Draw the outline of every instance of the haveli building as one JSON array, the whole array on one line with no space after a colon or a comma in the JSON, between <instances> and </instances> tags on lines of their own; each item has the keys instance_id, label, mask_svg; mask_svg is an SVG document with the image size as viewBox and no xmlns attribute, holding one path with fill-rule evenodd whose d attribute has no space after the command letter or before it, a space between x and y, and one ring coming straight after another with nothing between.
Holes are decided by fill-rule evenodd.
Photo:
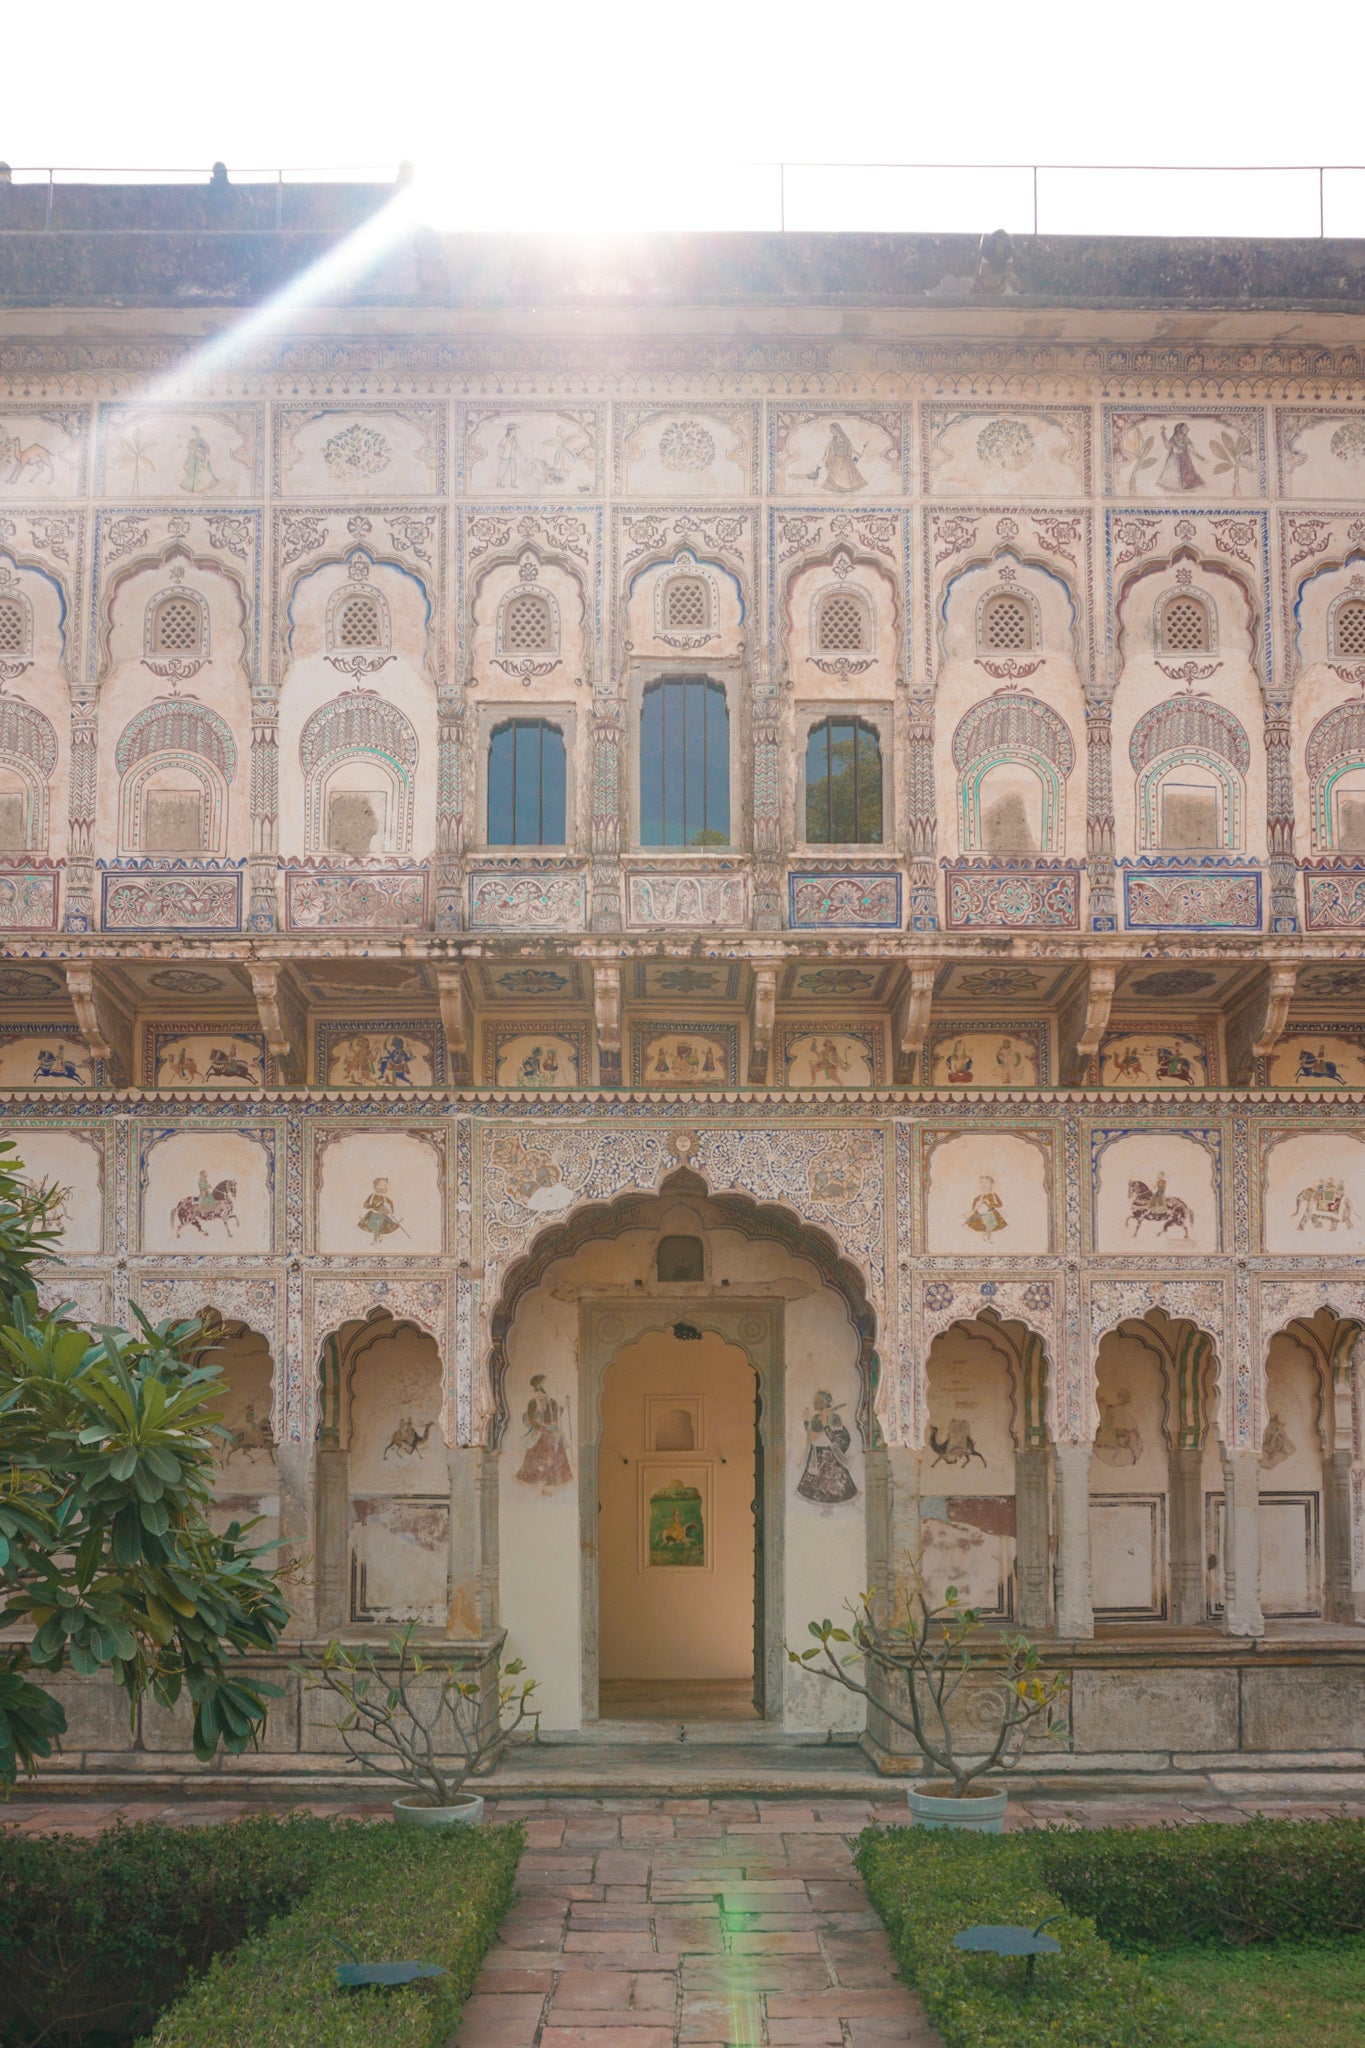
<instances>
[{"instance_id":1,"label":"haveli building","mask_svg":"<svg viewBox=\"0 0 1365 2048\"><path fill-rule=\"evenodd\" d=\"M299 1641L413 1620L475 1661L505 1636L541 1681L549 1735L607 1742L667 1727L788 1742L860 1733L782 1647L912 1552L996 1616L1038 1631L1076 1676L1058 1771L1365 1756L1365 1459L1356 1348L1365 1308L1365 270L1361 246L840 236L682 236L594 249L388 226L389 188L229 186L0 188L0 1087L27 1171L63 1188L61 1261L47 1288L87 1321L218 1313L232 1395L221 1510L262 1514L293 1555ZM187 1728L72 1681L67 1768L184 1770ZM325 1769L335 1741L292 1689L252 1770Z\"/></svg>"}]
</instances>

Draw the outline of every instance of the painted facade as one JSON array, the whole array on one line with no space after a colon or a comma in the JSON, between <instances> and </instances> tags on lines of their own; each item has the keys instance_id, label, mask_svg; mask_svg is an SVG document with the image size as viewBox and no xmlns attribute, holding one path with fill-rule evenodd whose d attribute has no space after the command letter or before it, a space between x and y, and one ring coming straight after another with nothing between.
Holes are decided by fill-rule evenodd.
<instances>
[{"instance_id":1,"label":"painted facade","mask_svg":"<svg viewBox=\"0 0 1365 2048\"><path fill-rule=\"evenodd\" d=\"M507 1639L542 1680L550 1732L610 1731L603 1687L695 1672L716 1614L716 1680L752 1682L769 1732L823 1735L831 1706L784 1663L782 1642L920 1549L931 1577L1091 1658L1073 1710L1077 1754L1365 1748L1365 1724L1330 1691L1365 1616L1365 1449L1355 1349L1365 1307L1365 364L1331 332L1289 344L1276 308L1188 314L1189 339L1157 348L1160 299L1113 314L1101 349L1074 294L1039 339L1010 305L974 298L974 257L957 306L871 297L859 334L812 289L726 308L700 293L541 316L509 289L496 316L452 288L436 332L399 294L321 309L235 354L149 291L118 309L12 311L0 329L0 1084L29 1174L63 1188L61 1258L45 1289L89 1321L216 1310L230 1330L222 1511L253 1504L298 1559L298 1636L412 1621L455 1640ZM1324 1648L1258 1709L1231 1647L1292 1625ZM327 1737L297 1722L278 1747L322 1755Z\"/></svg>"}]
</instances>

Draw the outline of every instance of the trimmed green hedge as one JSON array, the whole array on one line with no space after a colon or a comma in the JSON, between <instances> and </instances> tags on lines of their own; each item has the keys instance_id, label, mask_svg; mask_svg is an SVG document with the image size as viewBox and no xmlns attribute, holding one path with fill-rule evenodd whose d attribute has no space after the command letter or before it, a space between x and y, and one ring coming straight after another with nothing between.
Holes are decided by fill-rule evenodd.
<instances>
[{"instance_id":1,"label":"trimmed green hedge","mask_svg":"<svg viewBox=\"0 0 1365 2048\"><path fill-rule=\"evenodd\" d=\"M209 2048L377 2047L420 2048L449 2039L485 1949L512 1897L523 1832L514 1827L426 1832L298 1814L178 1828L152 1823L116 1827L94 1838L0 1832L0 2041L7 2047L133 2038L155 2028L155 2042ZM366 1960L422 1960L443 1963L450 1973L435 1997L420 1991L348 1994L336 1990L332 1975L343 1954L327 1936L348 1938Z\"/></svg>"},{"instance_id":2,"label":"trimmed green hedge","mask_svg":"<svg viewBox=\"0 0 1365 2048\"><path fill-rule=\"evenodd\" d=\"M897 1828L866 1831L858 1842L857 1862L904 1975L915 1987L948 2048L1196 2048L1200 2040L1174 1999L1159 1991L1137 1962L1114 1953L1089 1920L1064 1909L1040 1878L1035 1842L1027 1835L982 1837ZM1032 1988L1025 1990L1024 1961L963 1953L952 1946L952 1937L970 1925L1003 1923L1033 1926L1050 1914L1061 1914L1046 1931L1061 1943L1061 1954L1038 1960Z\"/></svg>"},{"instance_id":3,"label":"trimmed green hedge","mask_svg":"<svg viewBox=\"0 0 1365 2048\"><path fill-rule=\"evenodd\" d=\"M1337 1940L1365 1930L1365 1820L1257 1821L1085 1832L1050 1829L992 1838L909 1829L867 1830L858 1842L857 1860L901 1966L950 2048L1196 2048L1208 2035L1178 1999L1178 1983L1156 1984L1130 1949L1157 1951L1284 1941L1301 1944ZM1023 1963L955 1951L951 1938L971 1924L1032 1925L1058 1914L1048 1931L1061 1943L1061 1955L1038 1960L1032 1990L1025 1992Z\"/></svg>"},{"instance_id":4,"label":"trimmed green hedge","mask_svg":"<svg viewBox=\"0 0 1365 2048\"><path fill-rule=\"evenodd\" d=\"M133 2035L146 2030L193 1973L292 1906L315 1883L336 1840L335 1824L306 1814L281 1818L253 1817L201 1828L148 1823L118 1826L91 1838L0 1830L0 2041L13 2048L37 2039L80 2040L88 2030Z\"/></svg>"},{"instance_id":5,"label":"trimmed green hedge","mask_svg":"<svg viewBox=\"0 0 1365 2048\"><path fill-rule=\"evenodd\" d=\"M321 1878L293 1910L213 1965L160 2020L150 2038L150 2048L314 2048L439 2048L452 2037L481 1961L513 1897L524 1832L519 1826L422 1831L362 1824L338 1833ZM345 1959L330 1937L341 1936L367 1961L418 1960L442 1964L448 1973L432 1990L420 1985L389 1991L341 1991L335 1984L336 1965Z\"/></svg>"},{"instance_id":6,"label":"trimmed green hedge","mask_svg":"<svg viewBox=\"0 0 1365 2048\"><path fill-rule=\"evenodd\" d=\"M1047 1886L1069 1907L1090 1914L1107 1938L1140 1947L1252 1944L1278 1940L1325 1940L1365 1932L1365 1819L1290 1821L1259 1818L1250 1822L1072 1833L1048 1829L1036 1838L1040 1873Z\"/></svg>"}]
</instances>

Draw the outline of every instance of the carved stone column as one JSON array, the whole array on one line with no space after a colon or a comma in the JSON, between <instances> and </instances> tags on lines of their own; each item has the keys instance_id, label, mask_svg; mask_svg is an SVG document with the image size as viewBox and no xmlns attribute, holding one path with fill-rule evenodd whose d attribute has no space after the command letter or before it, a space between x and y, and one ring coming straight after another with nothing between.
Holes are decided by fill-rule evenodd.
<instances>
[{"instance_id":1,"label":"carved stone column","mask_svg":"<svg viewBox=\"0 0 1365 2048\"><path fill-rule=\"evenodd\" d=\"M1092 1450L1090 1443L1058 1443L1054 1449L1056 1540L1055 1583L1055 1627L1058 1638L1085 1639L1094 1635L1090 1531L1090 1473Z\"/></svg>"},{"instance_id":2,"label":"carved stone column","mask_svg":"<svg viewBox=\"0 0 1365 2048\"><path fill-rule=\"evenodd\" d=\"M1290 747L1290 709L1288 697L1268 696L1265 701L1265 739L1267 762L1267 845L1270 869L1271 932L1293 932L1298 930L1297 877L1294 855L1295 829L1293 784Z\"/></svg>"},{"instance_id":3,"label":"carved stone column","mask_svg":"<svg viewBox=\"0 0 1365 2048\"><path fill-rule=\"evenodd\" d=\"M64 930L83 933L92 929L95 921L93 852L97 794L97 699L77 698L72 707L68 850L65 885Z\"/></svg>"},{"instance_id":4,"label":"carved stone column","mask_svg":"<svg viewBox=\"0 0 1365 2048\"><path fill-rule=\"evenodd\" d=\"M1097 931L1114 931L1117 927L1114 805L1112 767L1112 690L1108 689L1086 692L1087 790L1087 856L1090 929Z\"/></svg>"},{"instance_id":5,"label":"carved stone column","mask_svg":"<svg viewBox=\"0 0 1365 2048\"><path fill-rule=\"evenodd\" d=\"M1265 1634L1260 1598L1260 1454L1254 1450L1223 1451L1224 1500L1224 1634L1252 1638Z\"/></svg>"},{"instance_id":6,"label":"carved stone column","mask_svg":"<svg viewBox=\"0 0 1365 2048\"><path fill-rule=\"evenodd\" d=\"M620 766L623 709L620 696L604 691L594 698L592 722L591 832L592 928L598 931L620 931L623 923L621 893L620 853L622 841L622 792Z\"/></svg>"},{"instance_id":7,"label":"carved stone column","mask_svg":"<svg viewBox=\"0 0 1365 2048\"><path fill-rule=\"evenodd\" d=\"M457 686L443 689L438 698L438 743L434 897L434 927L439 933L460 930L464 923L463 886L463 856L466 836L463 804L465 712L464 693Z\"/></svg>"},{"instance_id":8,"label":"carved stone column","mask_svg":"<svg viewBox=\"0 0 1365 2048\"><path fill-rule=\"evenodd\" d=\"M1018 1625L1033 1633L1045 1630L1050 1626L1050 1573L1049 1488L1051 1450L1039 1444L1015 1452L1016 1567L1019 1601Z\"/></svg>"},{"instance_id":9,"label":"carved stone column","mask_svg":"<svg viewBox=\"0 0 1365 2048\"><path fill-rule=\"evenodd\" d=\"M1323 1460L1323 1512L1324 1608L1325 1620L1336 1623L1354 1623L1356 1619L1352 1566L1352 1534L1351 1453L1348 1447L1328 1453Z\"/></svg>"},{"instance_id":10,"label":"carved stone column","mask_svg":"<svg viewBox=\"0 0 1365 2048\"><path fill-rule=\"evenodd\" d=\"M753 827L754 885L753 922L756 929L777 930L783 925L783 881L780 761L781 736L778 693L767 676L756 679L753 702Z\"/></svg>"},{"instance_id":11,"label":"carved stone column","mask_svg":"<svg viewBox=\"0 0 1365 2048\"><path fill-rule=\"evenodd\" d=\"M938 928L937 872L937 831L933 747L933 698L928 692L911 696L907 729L909 800L905 841L910 861L909 894L909 929L928 932Z\"/></svg>"},{"instance_id":12,"label":"carved stone column","mask_svg":"<svg viewBox=\"0 0 1365 2048\"><path fill-rule=\"evenodd\" d=\"M314 1467L310 1448L297 1442L281 1441L277 1444L277 1481L279 1492L279 1532L282 1546L277 1561L294 1569L283 1586L291 1613L286 1633L292 1637L307 1636L318 1632L316 1573L312 1558L313 1503L312 1498Z\"/></svg>"},{"instance_id":13,"label":"carved stone column","mask_svg":"<svg viewBox=\"0 0 1365 2048\"><path fill-rule=\"evenodd\" d=\"M279 789L277 701L274 689L263 687L253 692L249 794L250 835L248 929L255 931L274 931L278 925L277 885Z\"/></svg>"},{"instance_id":14,"label":"carved stone column","mask_svg":"<svg viewBox=\"0 0 1365 2048\"><path fill-rule=\"evenodd\" d=\"M317 1454L315 1489L315 1624L318 1634L330 1635L344 1628L349 1620L350 1604L348 1578L349 1540L349 1452L324 1442Z\"/></svg>"},{"instance_id":15,"label":"carved stone column","mask_svg":"<svg viewBox=\"0 0 1365 2048\"><path fill-rule=\"evenodd\" d=\"M1200 1626L1207 1618L1205 1575L1205 1541L1202 1476L1203 1452L1201 1445L1185 1445L1172 1448L1168 1462L1168 1486L1170 1525L1170 1621L1180 1627Z\"/></svg>"},{"instance_id":16,"label":"carved stone column","mask_svg":"<svg viewBox=\"0 0 1365 2048\"><path fill-rule=\"evenodd\" d=\"M482 1557L483 1516L481 1494L483 1481L482 1464L487 1455L481 1447L458 1447L448 1452L450 1488L449 1576L449 1612L447 1634L457 1638L474 1638L486 1633L490 1625L485 1615L485 1590Z\"/></svg>"}]
</instances>

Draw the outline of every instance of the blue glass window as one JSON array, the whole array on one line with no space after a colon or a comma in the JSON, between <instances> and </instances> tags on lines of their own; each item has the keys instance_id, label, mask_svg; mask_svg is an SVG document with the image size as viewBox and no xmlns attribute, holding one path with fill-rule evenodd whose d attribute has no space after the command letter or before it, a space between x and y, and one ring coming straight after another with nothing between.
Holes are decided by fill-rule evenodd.
<instances>
[{"instance_id":1,"label":"blue glass window","mask_svg":"<svg viewBox=\"0 0 1365 2048\"><path fill-rule=\"evenodd\" d=\"M720 846L729 845L729 720L724 687L706 677L667 677L645 689L641 713L640 792L640 839L643 846Z\"/></svg>"},{"instance_id":2,"label":"blue glass window","mask_svg":"<svg viewBox=\"0 0 1365 2048\"><path fill-rule=\"evenodd\" d=\"M488 772L488 844L492 846L561 846L565 844L566 813L566 755L562 731L543 719L511 720L495 728L491 737Z\"/></svg>"}]
</instances>

